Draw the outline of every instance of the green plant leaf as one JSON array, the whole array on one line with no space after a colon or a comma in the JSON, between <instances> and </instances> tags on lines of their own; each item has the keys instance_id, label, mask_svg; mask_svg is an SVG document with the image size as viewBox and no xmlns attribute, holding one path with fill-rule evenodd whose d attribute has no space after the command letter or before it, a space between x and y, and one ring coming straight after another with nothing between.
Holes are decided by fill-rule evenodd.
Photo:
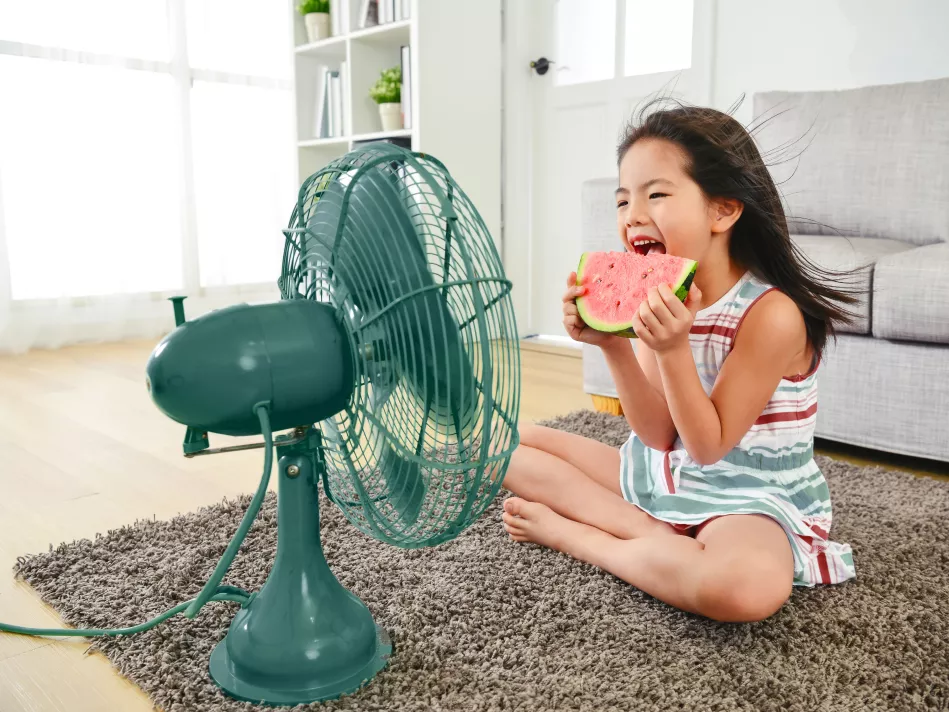
<instances>
[{"instance_id":1,"label":"green plant leaf","mask_svg":"<svg viewBox=\"0 0 949 712\"><path fill-rule=\"evenodd\" d=\"M329 0L303 0L298 6L298 10L302 16L311 13L329 13L330 9L330 4Z\"/></svg>"},{"instance_id":2,"label":"green plant leaf","mask_svg":"<svg viewBox=\"0 0 949 712\"><path fill-rule=\"evenodd\" d=\"M402 79L401 68L397 66L382 71L379 78L369 90L370 97L377 103L399 103L401 100L401 85Z\"/></svg>"}]
</instances>

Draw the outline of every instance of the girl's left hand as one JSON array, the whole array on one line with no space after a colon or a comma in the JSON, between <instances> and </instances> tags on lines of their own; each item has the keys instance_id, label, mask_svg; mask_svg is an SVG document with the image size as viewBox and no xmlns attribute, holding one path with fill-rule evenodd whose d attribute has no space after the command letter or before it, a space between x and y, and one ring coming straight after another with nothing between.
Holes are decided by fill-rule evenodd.
<instances>
[{"instance_id":1,"label":"girl's left hand","mask_svg":"<svg viewBox=\"0 0 949 712\"><path fill-rule=\"evenodd\" d=\"M693 282L684 304L679 300L668 285L652 288L634 318L633 325L636 334L646 346L658 353L669 351L683 345L688 347L688 336L696 313L701 307L702 294Z\"/></svg>"}]
</instances>

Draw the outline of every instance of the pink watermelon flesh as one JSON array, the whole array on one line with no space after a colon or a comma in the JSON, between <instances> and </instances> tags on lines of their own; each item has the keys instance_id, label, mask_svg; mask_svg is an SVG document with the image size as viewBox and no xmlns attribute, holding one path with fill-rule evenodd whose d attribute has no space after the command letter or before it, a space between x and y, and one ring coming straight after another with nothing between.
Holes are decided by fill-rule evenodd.
<instances>
[{"instance_id":1,"label":"pink watermelon flesh","mask_svg":"<svg viewBox=\"0 0 949 712\"><path fill-rule=\"evenodd\" d=\"M576 301L581 318L593 329L628 337L636 337L632 327L633 318L651 288L664 284L670 285L680 300L685 301L697 267L697 262L685 258L655 253L647 255L627 252L587 252L582 255L577 272L577 284L587 287L587 293Z\"/></svg>"}]
</instances>

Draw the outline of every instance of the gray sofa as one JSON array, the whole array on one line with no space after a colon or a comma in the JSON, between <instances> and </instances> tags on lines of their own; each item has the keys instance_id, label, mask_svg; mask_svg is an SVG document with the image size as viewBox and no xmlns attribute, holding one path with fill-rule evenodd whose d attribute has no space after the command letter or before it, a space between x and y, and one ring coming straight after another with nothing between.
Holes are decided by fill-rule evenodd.
<instances>
[{"instance_id":1,"label":"gray sofa","mask_svg":"<svg viewBox=\"0 0 949 712\"><path fill-rule=\"evenodd\" d=\"M771 92L754 95L754 125L766 120L755 135L785 198L793 239L814 263L834 269L863 268L855 278L867 290L858 321L829 345L819 374L818 437L890 452L949 461L949 165L949 78L938 80L826 92ZM587 181L582 187L582 250L618 249L613 194L616 178ZM599 348L583 347L584 388L590 394L616 397L616 390ZM799 153L799 159L774 164Z\"/></svg>"}]
</instances>

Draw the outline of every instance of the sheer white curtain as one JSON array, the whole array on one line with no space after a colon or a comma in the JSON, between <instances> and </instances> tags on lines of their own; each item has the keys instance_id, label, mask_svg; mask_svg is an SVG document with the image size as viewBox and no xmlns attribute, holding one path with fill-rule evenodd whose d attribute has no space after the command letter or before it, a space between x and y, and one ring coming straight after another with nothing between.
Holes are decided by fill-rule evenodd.
<instances>
[{"instance_id":1,"label":"sheer white curtain","mask_svg":"<svg viewBox=\"0 0 949 712\"><path fill-rule=\"evenodd\" d=\"M59 346L74 342L158 336L174 325L168 295L185 294L188 318L237 301L265 301L276 298L283 236L297 190L292 83L292 29L289 3L211 0L0 0L0 352Z\"/></svg>"}]
</instances>

